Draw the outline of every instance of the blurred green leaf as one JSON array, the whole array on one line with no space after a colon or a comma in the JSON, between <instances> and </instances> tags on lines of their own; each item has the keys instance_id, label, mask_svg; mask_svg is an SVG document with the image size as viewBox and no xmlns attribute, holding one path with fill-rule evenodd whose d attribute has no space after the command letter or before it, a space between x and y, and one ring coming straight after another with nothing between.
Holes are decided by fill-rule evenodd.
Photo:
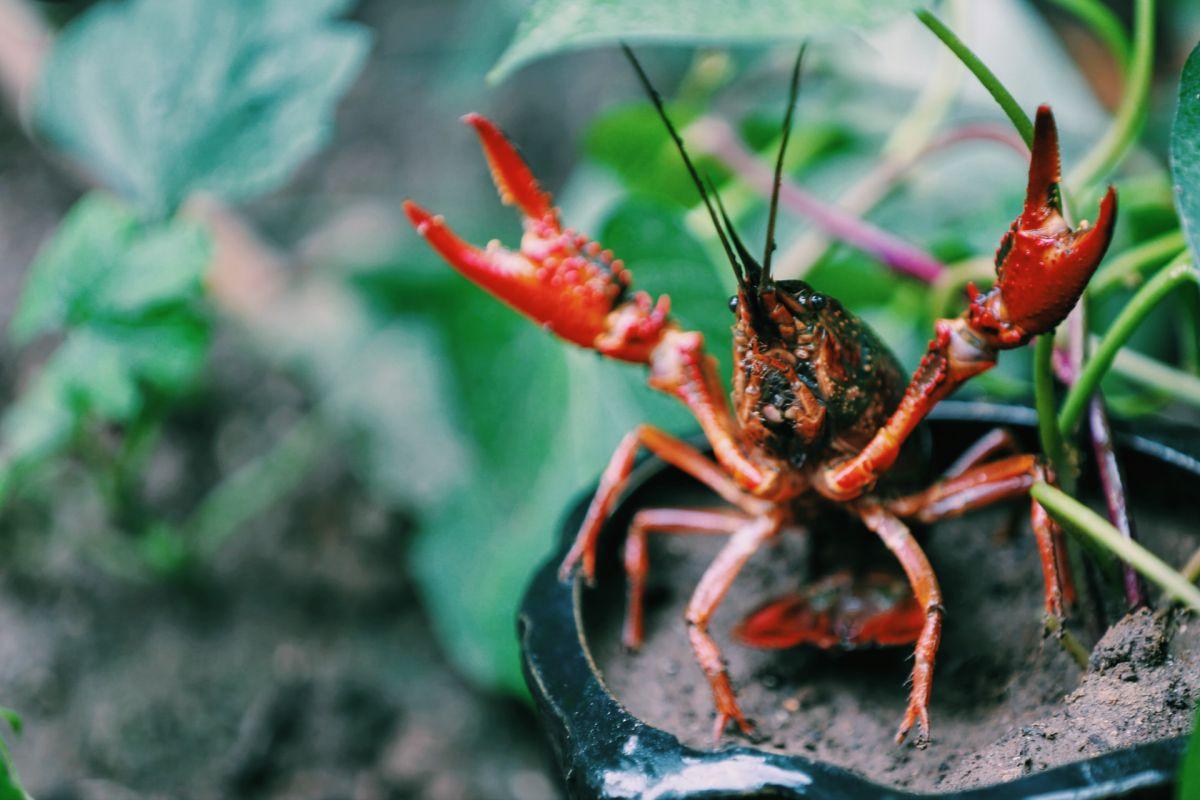
<instances>
[{"instance_id":1,"label":"blurred green leaf","mask_svg":"<svg viewBox=\"0 0 1200 800\"><path fill-rule=\"evenodd\" d=\"M1200 264L1200 45L1196 45L1184 66L1180 82L1178 105L1171 135L1171 163L1176 203L1184 231L1187 237L1194 261Z\"/></svg>"},{"instance_id":2,"label":"blurred green leaf","mask_svg":"<svg viewBox=\"0 0 1200 800\"><path fill-rule=\"evenodd\" d=\"M141 223L127 206L110 197L96 193L83 198L64 219L54 237L33 262L13 323L13 335L19 343L26 343L37 335L91 321L128 319L132 315L144 314L198 293L210 257L207 236L199 225L182 220L155 227Z\"/></svg>"},{"instance_id":3,"label":"blurred green leaf","mask_svg":"<svg viewBox=\"0 0 1200 800\"><path fill-rule=\"evenodd\" d=\"M45 458L67 445L82 422L90 419L117 424L128 423L144 409L148 390L169 396L185 389L203 366L209 339L209 323L195 307L202 294L202 280L211 257L209 238L200 226L181 220L159 223L140 223L129 208L111 198L96 193L81 199L34 261L13 324L14 336L24 343L40 334L63 331L64 339L28 388L8 410L0 427L0 462L9 472Z\"/></svg>"},{"instance_id":4,"label":"blurred green leaf","mask_svg":"<svg viewBox=\"0 0 1200 800\"><path fill-rule=\"evenodd\" d=\"M279 187L299 164L321 147L329 137L334 106L361 69L370 39L363 26L331 19L351 5L349 0L130 0L98 4L70 25L59 38L47 66L38 96L37 121L53 139L150 214L169 215L192 191L208 191L228 200L247 198Z\"/></svg>"},{"instance_id":5,"label":"blurred green leaf","mask_svg":"<svg viewBox=\"0 0 1200 800\"><path fill-rule=\"evenodd\" d=\"M1189 800L1200 796L1200 710L1196 716L1188 746L1181 765L1177 794L1178 800Z\"/></svg>"},{"instance_id":6,"label":"blurred green leaf","mask_svg":"<svg viewBox=\"0 0 1200 800\"><path fill-rule=\"evenodd\" d=\"M516 31L515 37L488 76L490 82L500 81L523 64L553 53L624 41L687 44L752 44L780 41L797 41L849 28L872 26L885 22L922 4L916 0L536 0Z\"/></svg>"},{"instance_id":7,"label":"blurred green leaf","mask_svg":"<svg viewBox=\"0 0 1200 800\"><path fill-rule=\"evenodd\" d=\"M393 292L392 310L425 315L441 332L451 367L449 405L473 441L476 470L424 523L413 550L413 571L441 638L461 669L480 684L518 693L524 691L513 627L520 596L532 572L553 548L566 502L595 480L623 435L642 421L690 434L695 423L675 401L646 387L643 369L610 361L559 341L447 270L447 280L439 290L419 271L397 270L392 283L369 282L370 290ZM631 199L613 209L598 231L598 238L626 259L639 289L672 296L672 310L684 326L704 332L710 350L723 361L722 373L729 369L731 340L728 299L704 249L683 227L681 212L645 198ZM403 285L409 275L421 289L420 296Z\"/></svg>"},{"instance_id":8,"label":"blurred green leaf","mask_svg":"<svg viewBox=\"0 0 1200 800\"><path fill-rule=\"evenodd\" d=\"M13 764L10 751L4 739L0 736L0 800L32 800L31 796L24 790ZM0 716L8 723L14 734L19 735L22 729L22 722L20 716L13 710L6 708L0 708Z\"/></svg>"}]
</instances>

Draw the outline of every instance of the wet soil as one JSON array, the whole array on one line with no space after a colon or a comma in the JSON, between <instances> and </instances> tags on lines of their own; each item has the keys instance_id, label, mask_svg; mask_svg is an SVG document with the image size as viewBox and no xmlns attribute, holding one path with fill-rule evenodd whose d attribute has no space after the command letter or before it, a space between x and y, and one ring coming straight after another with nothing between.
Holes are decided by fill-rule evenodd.
<instances>
[{"instance_id":1,"label":"wet soil","mask_svg":"<svg viewBox=\"0 0 1200 800\"><path fill-rule=\"evenodd\" d=\"M839 564L830 562L831 547L847 564L876 565L888 557L882 546L853 520L836 513L814 524L812 535L790 532L749 562L715 617L712 630L723 649L744 711L757 725L756 747L802 755L849 769L879 783L919 791L947 791L994 783L1136 744L1187 733L1200 692L1200 623L1183 615L1156 615L1147 609L1119 620L1096 644L1086 673L1042 629L1042 577L1024 503L981 511L925 529L921 538L941 582L947 611L931 701L932 742L925 750L891 741L905 708L911 651L908 647L843 653L800 648L779 651L753 650L730 641L730 628L764 601L793 591ZM652 535L645 646L638 653L627 653L620 644L624 589L614 556L599 588L584 601L592 651L613 694L637 717L674 733L692 747L710 749L713 711L710 691L690 653L682 611L693 587L722 544L717 537ZM1134 508L1144 542L1171 563L1181 563L1197 544L1194 525L1179 512L1184 482L1152 501L1144 489ZM704 503L704 494L681 486L655 499ZM1075 632L1088 644L1087 612L1076 612Z\"/></svg>"}]
</instances>

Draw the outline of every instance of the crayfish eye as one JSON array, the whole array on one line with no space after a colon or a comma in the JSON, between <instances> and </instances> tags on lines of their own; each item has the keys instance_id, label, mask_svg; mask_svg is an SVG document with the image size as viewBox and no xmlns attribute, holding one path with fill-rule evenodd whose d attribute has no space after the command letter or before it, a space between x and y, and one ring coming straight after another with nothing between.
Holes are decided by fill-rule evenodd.
<instances>
[{"instance_id":1,"label":"crayfish eye","mask_svg":"<svg viewBox=\"0 0 1200 800\"><path fill-rule=\"evenodd\" d=\"M733 295L729 300L728 305L730 311L736 314L738 309L739 300L737 295Z\"/></svg>"}]
</instances>

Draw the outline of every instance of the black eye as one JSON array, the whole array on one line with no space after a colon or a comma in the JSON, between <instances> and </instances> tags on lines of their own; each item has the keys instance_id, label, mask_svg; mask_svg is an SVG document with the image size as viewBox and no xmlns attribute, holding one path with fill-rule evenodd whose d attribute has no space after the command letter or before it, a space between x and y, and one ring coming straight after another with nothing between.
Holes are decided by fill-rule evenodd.
<instances>
[{"instance_id":1,"label":"black eye","mask_svg":"<svg viewBox=\"0 0 1200 800\"><path fill-rule=\"evenodd\" d=\"M730 298L728 305L730 312L737 313L739 301L738 302L738 297L739 296L735 295Z\"/></svg>"},{"instance_id":2,"label":"black eye","mask_svg":"<svg viewBox=\"0 0 1200 800\"><path fill-rule=\"evenodd\" d=\"M811 296L809 301L811 308L818 311L824 308L826 304L826 299L823 295L814 293Z\"/></svg>"}]
</instances>

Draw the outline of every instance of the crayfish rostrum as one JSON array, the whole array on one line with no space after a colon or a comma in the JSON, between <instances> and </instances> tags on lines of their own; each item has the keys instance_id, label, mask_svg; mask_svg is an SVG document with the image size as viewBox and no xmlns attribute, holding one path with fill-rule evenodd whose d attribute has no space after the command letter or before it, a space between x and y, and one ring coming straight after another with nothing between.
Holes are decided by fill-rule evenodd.
<instances>
[{"instance_id":1,"label":"crayfish rostrum","mask_svg":"<svg viewBox=\"0 0 1200 800\"><path fill-rule=\"evenodd\" d=\"M629 597L623 639L633 649L643 641L643 593L648 567L646 540L650 533L725 535L729 537L693 592L685 614L692 650L711 687L716 709L714 736L719 740L730 722L750 734L709 622L747 560L766 543L804 520L796 518L815 503L838 505L881 539L900 564L909 584L876 605L861 599L880 590L880 579L840 577L812 591L769 604L738 627L739 639L766 647L807 642L821 647L916 643L910 695L896 738L899 743L916 723L921 744L928 738L928 701L944 611L936 575L904 520L929 523L1027 493L1034 481L1054 479L1039 457L1015 453L1012 438L998 430L967 450L931 487L908 495L889 487L888 472L927 413L963 382L995 366L999 350L1019 347L1059 324L1074 306L1109 245L1117 207L1112 188L1102 199L1095 224L1072 229L1063 217L1059 191L1060 169L1055 121L1048 106L1038 108L1024 208L1003 237L996 254L996 283L985 293L970 287L967 309L957 318L938 320L927 353L907 383L898 361L872 330L834 299L801 281L773 278L771 260L781 167L796 98L800 61L795 64L769 219L766 251L761 262L751 255L726 216L713 186L705 186L641 67L626 50L703 198L738 282L732 300L735 363L731 408L700 333L681 329L669 313L669 298L633 291L630 270L601 245L562 225L559 213L510 143L490 121L474 113L463 118L478 135L501 197L524 214L524 234L518 252L493 244L479 250L456 237L442 220L409 201L404 208L420 235L454 268L519 312L568 341L616 359L647 365L651 387L676 397L691 410L712 448L712 457L659 429L643 424L623 438L606 469L559 577L594 579L596 541L642 447L699 481L730 505L725 509L650 508L634 515L624 547ZM1042 569L1046 614L1060 620L1073 594L1060 528L1035 501L1030 504Z\"/></svg>"}]
</instances>

